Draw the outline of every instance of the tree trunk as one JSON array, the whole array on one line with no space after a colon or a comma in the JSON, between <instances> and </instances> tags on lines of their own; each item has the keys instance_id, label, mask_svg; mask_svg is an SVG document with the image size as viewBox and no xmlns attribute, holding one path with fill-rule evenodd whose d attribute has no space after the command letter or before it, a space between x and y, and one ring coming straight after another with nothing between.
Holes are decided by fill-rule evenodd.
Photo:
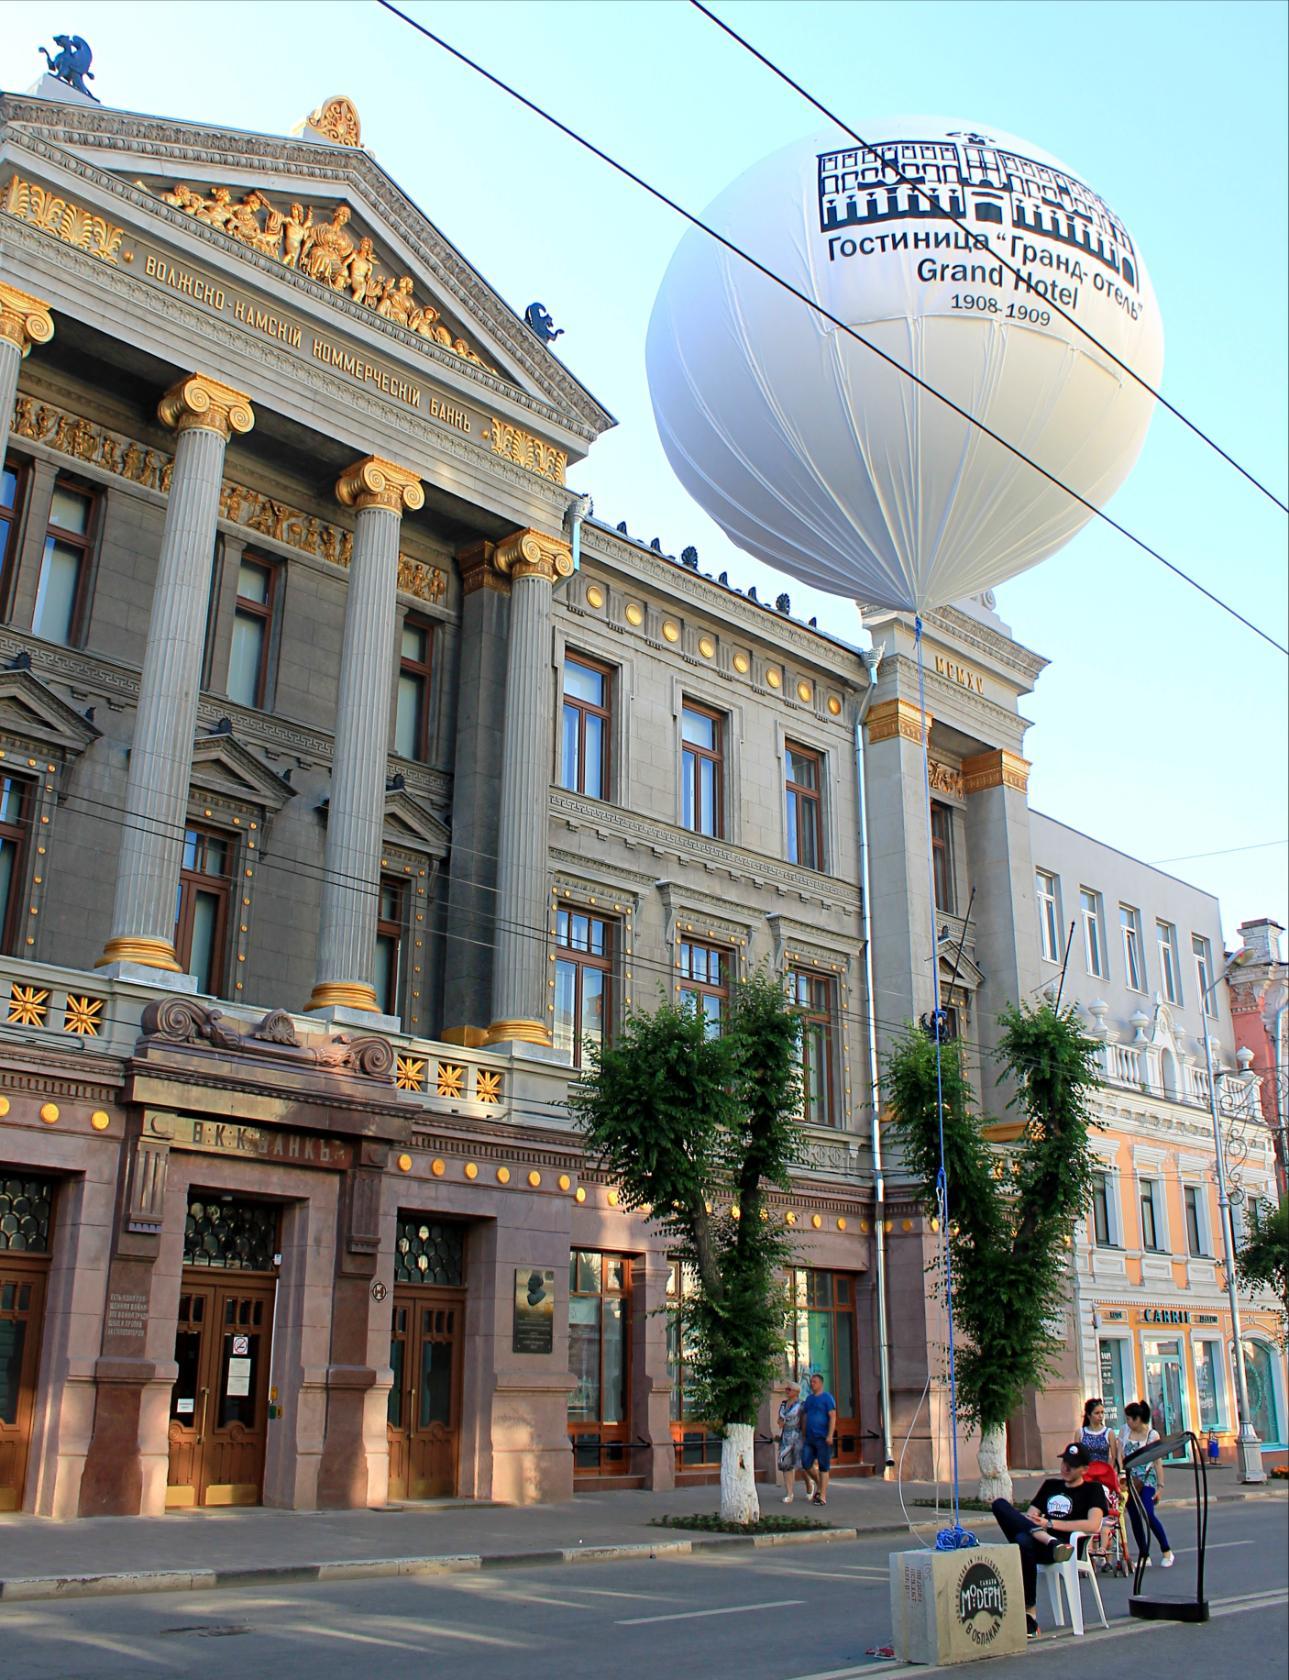
<instances>
[{"instance_id":1,"label":"tree trunk","mask_svg":"<svg viewBox=\"0 0 1289 1680\"><path fill-rule=\"evenodd\" d=\"M723 1440L720 1483L720 1515L723 1521L749 1524L756 1522L760 1515L754 1468L754 1427L749 1424L727 1424Z\"/></svg>"},{"instance_id":2,"label":"tree trunk","mask_svg":"<svg viewBox=\"0 0 1289 1680\"><path fill-rule=\"evenodd\" d=\"M979 1498L988 1503L1000 1498L1011 1501L1013 1493L1013 1484L1007 1465L1006 1424L982 1430L978 1452L980 1473Z\"/></svg>"}]
</instances>

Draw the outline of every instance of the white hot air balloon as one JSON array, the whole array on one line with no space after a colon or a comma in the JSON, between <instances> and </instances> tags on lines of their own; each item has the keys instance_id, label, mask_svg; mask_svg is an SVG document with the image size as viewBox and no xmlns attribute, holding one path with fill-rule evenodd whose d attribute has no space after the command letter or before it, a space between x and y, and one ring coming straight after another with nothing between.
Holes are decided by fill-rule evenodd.
<instances>
[{"instance_id":1,"label":"white hot air balloon","mask_svg":"<svg viewBox=\"0 0 1289 1680\"><path fill-rule=\"evenodd\" d=\"M1140 253L1120 219L1064 165L1018 138L943 118L908 118L861 128L873 150L824 137L791 145L748 170L710 207L705 218L727 237L1098 508L1123 482L1142 446L1155 399L1092 339L1156 388L1162 372L1163 338L1158 308ZM807 584L878 606L920 611L985 590L1052 555L1094 514L892 366L704 233L694 228L683 237L660 287L647 337L648 376L657 425L671 465L688 490L740 548Z\"/></svg>"}]
</instances>

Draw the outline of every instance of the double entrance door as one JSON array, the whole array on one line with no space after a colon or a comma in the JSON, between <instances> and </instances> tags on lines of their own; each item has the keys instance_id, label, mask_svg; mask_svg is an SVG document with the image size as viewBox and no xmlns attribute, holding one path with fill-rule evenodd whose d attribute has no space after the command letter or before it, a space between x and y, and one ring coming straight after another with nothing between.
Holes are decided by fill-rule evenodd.
<instances>
[{"instance_id":1,"label":"double entrance door","mask_svg":"<svg viewBox=\"0 0 1289 1680\"><path fill-rule=\"evenodd\" d=\"M1184 1378L1181 1344L1178 1340L1147 1341L1144 1348L1146 1396L1151 1408L1153 1426L1164 1438L1178 1433L1187 1428L1183 1405Z\"/></svg>"},{"instance_id":2,"label":"double entrance door","mask_svg":"<svg viewBox=\"0 0 1289 1680\"><path fill-rule=\"evenodd\" d=\"M175 1349L179 1373L171 1396L167 1508L259 1504L261 1497L267 1431L270 1348L275 1279L235 1273L216 1280L207 1269L184 1268Z\"/></svg>"},{"instance_id":3,"label":"double entrance door","mask_svg":"<svg viewBox=\"0 0 1289 1680\"><path fill-rule=\"evenodd\" d=\"M0 1251L0 1512L18 1510L22 1503L33 1414L40 1345L47 1258Z\"/></svg>"},{"instance_id":4,"label":"double entrance door","mask_svg":"<svg viewBox=\"0 0 1289 1680\"><path fill-rule=\"evenodd\" d=\"M457 1489L462 1354L465 1298L463 1290L409 1286L394 1288L391 1328L391 1364L394 1378L388 1401L389 1491L392 1499L421 1499L455 1496Z\"/></svg>"}]
</instances>

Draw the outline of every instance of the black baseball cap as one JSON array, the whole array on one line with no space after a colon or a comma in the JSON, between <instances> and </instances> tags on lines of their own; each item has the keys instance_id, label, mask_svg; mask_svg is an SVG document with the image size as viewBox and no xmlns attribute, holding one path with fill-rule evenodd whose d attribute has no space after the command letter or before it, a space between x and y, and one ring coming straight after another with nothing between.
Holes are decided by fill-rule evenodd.
<instances>
[{"instance_id":1,"label":"black baseball cap","mask_svg":"<svg viewBox=\"0 0 1289 1680\"><path fill-rule=\"evenodd\" d=\"M1073 1442L1065 1447L1059 1456L1062 1462L1071 1467L1086 1467L1092 1462L1087 1450L1081 1443Z\"/></svg>"}]
</instances>

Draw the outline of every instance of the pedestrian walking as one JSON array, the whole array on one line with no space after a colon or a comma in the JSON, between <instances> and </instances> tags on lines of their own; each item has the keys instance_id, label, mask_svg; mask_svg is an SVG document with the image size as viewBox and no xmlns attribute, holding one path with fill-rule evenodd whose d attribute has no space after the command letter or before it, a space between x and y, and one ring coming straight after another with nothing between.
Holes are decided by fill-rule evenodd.
<instances>
[{"instance_id":1,"label":"pedestrian walking","mask_svg":"<svg viewBox=\"0 0 1289 1680\"><path fill-rule=\"evenodd\" d=\"M1079 1442L1071 1442L1060 1455L1060 1477L1044 1480L1024 1514L1007 1499L994 1501L992 1511L1005 1537L1020 1549L1028 1639L1038 1639L1040 1631L1036 1613L1037 1569L1070 1560L1077 1535L1096 1535L1102 1527L1107 1510L1105 1486L1088 1478L1091 1462L1086 1448Z\"/></svg>"},{"instance_id":2,"label":"pedestrian walking","mask_svg":"<svg viewBox=\"0 0 1289 1680\"><path fill-rule=\"evenodd\" d=\"M1160 1543L1162 1568L1171 1568L1175 1560L1166 1532L1156 1513L1156 1507L1160 1503L1164 1484L1163 1465L1157 1460L1135 1471L1131 1461L1134 1454L1160 1439L1159 1433L1151 1424L1152 1415L1149 1403L1143 1399L1125 1406L1126 1423L1119 1435L1126 1476L1129 1484L1128 1513L1139 1557L1150 1567L1150 1533L1154 1534ZM1145 1513L1144 1523L1137 1498Z\"/></svg>"},{"instance_id":3,"label":"pedestrian walking","mask_svg":"<svg viewBox=\"0 0 1289 1680\"><path fill-rule=\"evenodd\" d=\"M785 1489L783 1503L793 1503L795 1478L802 1463L802 1405L800 1384L790 1378L786 1385L786 1394L778 1409L778 1423L779 1431L777 1461Z\"/></svg>"},{"instance_id":4,"label":"pedestrian walking","mask_svg":"<svg viewBox=\"0 0 1289 1680\"><path fill-rule=\"evenodd\" d=\"M1106 1510L1117 1523L1121 1486L1122 1454L1118 1438L1107 1422L1104 1399L1092 1396L1085 1401L1081 1428L1078 1439L1088 1455L1087 1479L1102 1483L1107 1493ZM1091 1549L1103 1559L1109 1553L1109 1533L1104 1532L1093 1541Z\"/></svg>"},{"instance_id":5,"label":"pedestrian walking","mask_svg":"<svg viewBox=\"0 0 1289 1680\"><path fill-rule=\"evenodd\" d=\"M811 1373L809 1380L810 1391L802 1403L802 1468L810 1493L811 1503L827 1506L827 1492L832 1450L834 1445L837 1411L835 1398L825 1387L822 1375L817 1371Z\"/></svg>"}]
</instances>

